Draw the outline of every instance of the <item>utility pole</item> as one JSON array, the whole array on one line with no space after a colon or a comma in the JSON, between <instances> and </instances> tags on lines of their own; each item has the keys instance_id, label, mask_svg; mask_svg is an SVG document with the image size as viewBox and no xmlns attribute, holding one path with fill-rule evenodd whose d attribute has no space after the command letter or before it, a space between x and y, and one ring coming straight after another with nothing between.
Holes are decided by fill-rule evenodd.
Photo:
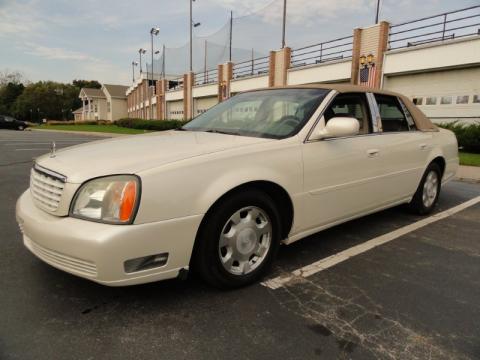
<instances>
[{"instance_id":1,"label":"utility pole","mask_svg":"<svg viewBox=\"0 0 480 360\"><path fill-rule=\"evenodd\" d=\"M151 39L151 67L152 83L155 84L153 63L154 59L153 38L154 34L156 37L159 33L159 28L157 27L152 27L150 31ZM147 70L147 81L148 85L147 90L149 101L149 107L150 119L153 119L153 110L152 101L153 91L151 95L150 92L150 82L148 76L148 67Z\"/></svg>"},{"instance_id":2,"label":"utility pole","mask_svg":"<svg viewBox=\"0 0 480 360\"><path fill-rule=\"evenodd\" d=\"M375 23L376 24L378 24L379 18L380 1L381 0L377 0L376 12Z\"/></svg>"},{"instance_id":3,"label":"utility pole","mask_svg":"<svg viewBox=\"0 0 480 360\"><path fill-rule=\"evenodd\" d=\"M193 36L193 27L192 10L193 0L189 0L190 10L190 50L190 54L189 69L191 73L193 70L193 63L192 65L193 59L193 54L192 56L193 50L192 40Z\"/></svg>"},{"instance_id":4,"label":"utility pole","mask_svg":"<svg viewBox=\"0 0 480 360\"><path fill-rule=\"evenodd\" d=\"M166 56L165 51L165 46L163 43L163 47L162 52L163 53L162 58L162 78L165 78L165 54Z\"/></svg>"},{"instance_id":5,"label":"utility pole","mask_svg":"<svg viewBox=\"0 0 480 360\"><path fill-rule=\"evenodd\" d=\"M282 49L285 48L286 42L285 43L286 21L286 14L287 0L284 0L283 9L283 18L282 35Z\"/></svg>"},{"instance_id":6,"label":"utility pole","mask_svg":"<svg viewBox=\"0 0 480 360\"><path fill-rule=\"evenodd\" d=\"M205 84L207 80L206 75L207 77L207 40L205 40L204 45L204 82Z\"/></svg>"},{"instance_id":7,"label":"utility pole","mask_svg":"<svg viewBox=\"0 0 480 360\"><path fill-rule=\"evenodd\" d=\"M233 24L233 11L231 11L230 22L230 26L229 43L229 60L231 63L232 59L232 42Z\"/></svg>"}]
</instances>

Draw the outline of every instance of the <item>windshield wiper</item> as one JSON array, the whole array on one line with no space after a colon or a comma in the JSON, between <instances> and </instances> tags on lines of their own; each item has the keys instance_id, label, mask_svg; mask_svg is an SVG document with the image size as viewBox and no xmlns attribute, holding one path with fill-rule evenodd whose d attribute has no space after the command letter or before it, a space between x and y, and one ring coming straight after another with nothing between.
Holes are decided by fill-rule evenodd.
<instances>
[{"instance_id":1,"label":"windshield wiper","mask_svg":"<svg viewBox=\"0 0 480 360\"><path fill-rule=\"evenodd\" d=\"M204 132L213 133L223 134L230 135L241 135L237 132L229 132L221 130L214 129L210 129L208 130L204 130Z\"/></svg>"},{"instance_id":2,"label":"windshield wiper","mask_svg":"<svg viewBox=\"0 0 480 360\"><path fill-rule=\"evenodd\" d=\"M182 128L184 127L179 127L181 128L176 128L175 131L187 131L189 130Z\"/></svg>"}]
</instances>

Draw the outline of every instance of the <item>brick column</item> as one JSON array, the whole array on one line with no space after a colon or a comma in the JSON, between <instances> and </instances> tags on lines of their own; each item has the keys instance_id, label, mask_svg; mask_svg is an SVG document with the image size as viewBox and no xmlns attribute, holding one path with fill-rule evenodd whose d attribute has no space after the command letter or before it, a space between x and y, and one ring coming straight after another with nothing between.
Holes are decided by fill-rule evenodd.
<instances>
[{"instance_id":1,"label":"brick column","mask_svg":"<svg viewBox=\"0 0 480 360\"><path fill-rule=\"evenodd\" d=\"M231 81L233 77L233 62L226 62L228 63L218 65L218 101L221 102L229 98L230 96L230 89Z\"/></svg>"},{"instance_id":2,"label":"brick column","mask_svg":"<svg viewBox=\"0 0 480 360\"><path fill-rule=\"evenodd\" d=\"M375 75L373 82L370 86L374 88L380 88L382 78L384 54L387 50L388 46L389 26L388 22L383 21L378 24L365 28L355 29L353 36L352 66L351 75L351 84L360 84L359 74L361 68L366 67L370 69L369 72L375 67ZM361 65L361 58L367 58L368 56L372 57L372 61Z\"/></svg>"},{"instance_id":3,"label":"brick column","mask_svg":"<svg viewBox=\"0 0 480 360\"><path fill-rule=\"evenodd\" d=\"M166 79L162 79L156 82L156 91L157 97L156 95L157 101L156 105L157 113L157 119L161 120L165 120L166 116L166 112L165 111L166 109L165 94L167 90L167 86L168 82Z\"/></svg>"},{"instance_id":4,"label":"brick column","mask_svg":"<svg viewBox=\"0 0 480 360\"><path fill-rule=\"evenodd\" d=\"M189 120L193 118L193 103L192 92L194 80L194 75L193 71L183 75L183 95L184 103L183 101L184 111L184 120Z\"/></svg>"},{"instance_id":5,"label":"brick column","mask_svg":"<svg viewBox=\"0 0 480 360\"><path fill-rule=\"evenodd\" d=\"M361 31L361 29L357 28L355 28L353 34L352 56L351 75L351 81L349 81L353 84L358 84L359 74L359 70L360 62L359 64L360 53Z\"/></svg>"},{"instance_id":6,"label":"brick column","mask_svg":"<svg viewBox=\"0 0 480 360\"><path fill-rule=\"evenodd\" d=\"M271 51L269 58L269 87L278 86L283 86L287 85L288 79L288 69L290 68L291 60L291 48L286 47L277 51Z\"/></svg>"}]
</instances>

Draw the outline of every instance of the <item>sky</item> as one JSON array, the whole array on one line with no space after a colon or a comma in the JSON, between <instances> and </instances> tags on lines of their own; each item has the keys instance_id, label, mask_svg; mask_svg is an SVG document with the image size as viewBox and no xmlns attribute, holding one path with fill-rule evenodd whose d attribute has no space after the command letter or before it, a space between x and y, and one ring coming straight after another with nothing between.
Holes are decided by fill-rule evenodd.
<instances>
[{"instance_id":1,"label":"sky","mask_svg":"<svg viewBox=\"0 0 480 360\"><path fill-rule=\"evenodd\" d=\"M29 81L48 80L70 82L74 79L98 80L103 83L130 84L132 80L132 61L138 61L138 49L142 47L150 50L150 28L158 25L160 33L154 40L155 51L164 44L169 48L183 47L188 41L188 24L189 0L79 0L75 1L43 0L0 0L0 70L21 71ZM205 38L215 42L225 42L228 35L228 22L230 11L234 12L233 46L263 52L281 47L281 36L282 0L197 0L193 3L194 21L202 24L194 30L199 42L203 40L202 36L215 35ZM376 0L287 0L287 46L303 46L352 34L352 28L371 25L374 21ZM480 4L479 0L381 0L380 19L396 23ZM203 56L196 45L194 57L197 64Z\"/></svg>"}]
</instances>

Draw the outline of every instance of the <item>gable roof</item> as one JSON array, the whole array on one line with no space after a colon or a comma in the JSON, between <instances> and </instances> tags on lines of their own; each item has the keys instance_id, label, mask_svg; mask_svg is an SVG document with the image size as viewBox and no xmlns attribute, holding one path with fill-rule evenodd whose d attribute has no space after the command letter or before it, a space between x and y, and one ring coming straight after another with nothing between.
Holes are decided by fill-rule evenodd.
<instances>
[{"instance_id":1,"label":"gable roof","mask_svg":"<svg viewBox=\"0 0 480 360\"><path fill-rule=\"evenodd\" d=\"M120 98L126 98L126 93L129 87L127 86L121 85L103 84L103 88L109 93L111 97Z\"/></svg>"},{"instance_id":2,"label":"gable roof","mask_svg":"<svg viewBox=\"0 0 480 360\"><path fill-rule=\"evenodd\" d=\"M82 91L84 95L88 97L105 98L105 96L102 90L101 89L91 88L82 88L80 92L80 98L82 94Z\"/></svg>"},{"instance_id":3,"label":"gable roof","mask_svg":"<svg viewBox=\"0 0 480 360\"><path fill-rule=\"evenodd\" d=\"M73 113L75 114L78 113L76 114L81 113L83 112L83 107L81 107L77 109L72 112Z\"/></svg>"}]
</instances>

